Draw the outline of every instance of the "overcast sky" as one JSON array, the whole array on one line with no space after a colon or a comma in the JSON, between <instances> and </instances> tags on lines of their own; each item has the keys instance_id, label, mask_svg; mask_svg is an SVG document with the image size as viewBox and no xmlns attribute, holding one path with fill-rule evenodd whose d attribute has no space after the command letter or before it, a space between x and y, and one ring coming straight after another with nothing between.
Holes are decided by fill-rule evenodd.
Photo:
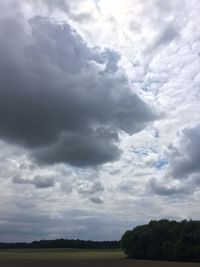
<instances>
[{"instance_id":1,"label":"overcast sky","mask_svg":"<svg viewBox=\"0 0 200 267\"><path fill-rule=\"evenodd\" d=\"M108 240L119 239L125 230L153 219L200 219L200 20L200 0L194 0L46 0L0 0L0 202L0 242L31 241L40 239L73 238L100 240Z\"/></svg>"}]
</instances>

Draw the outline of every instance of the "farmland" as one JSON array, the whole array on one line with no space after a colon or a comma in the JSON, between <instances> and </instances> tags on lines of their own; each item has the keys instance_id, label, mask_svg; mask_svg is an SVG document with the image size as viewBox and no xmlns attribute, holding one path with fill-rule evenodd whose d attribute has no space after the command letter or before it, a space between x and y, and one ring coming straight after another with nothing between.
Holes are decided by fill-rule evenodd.
<instances>
[{"instance_id":1,"label":"farmland","mask_svg":"<svg viewBox=\"0 0 200 267\"><path fill-rule=\"evenodd\" d=\"M6 250L0 250L0 261L3 260L58 260L92 260L113 259L119 259L124 258L124 254L121 250L117 249L105 249L107 250L101 249L95 249L91 250L87 249L12 249Z\"/></svg>"},{"instance_id":2,"label":"farmland","mask_svg":"<svg viewBox=\"0 0 200 267\"><path fill-rule=\"evenodd\" d=\"M0 266L5 267L55 267L77 267L81 266L86 267L98 267L102 266L105 267L109 266L110 267L124 267L161 267L198 267L200 263L178 263L166 262L144 261L132 260L126 259L122 251L118 250L99 250L61 249L36 249L32 250L28 249L22 249L16 250L0 250Z\"/></svg>"}]
</instances>

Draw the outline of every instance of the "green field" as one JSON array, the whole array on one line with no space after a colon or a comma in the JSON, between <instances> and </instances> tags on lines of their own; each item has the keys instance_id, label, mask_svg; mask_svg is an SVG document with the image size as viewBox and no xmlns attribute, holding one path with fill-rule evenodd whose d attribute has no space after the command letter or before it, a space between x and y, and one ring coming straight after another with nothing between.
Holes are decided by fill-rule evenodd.
<instances>
[{"instance_id":1,"label":"green field","mask_svg":"<svg viewBox=\"0 0 200 267\"><path fill-rule=\"evenodd\" d=\"M90 260L121 259L125 257L124 253L121 250L117 249L104 249L95 250L97 249L92 250L86 249L7 249L2 249L4 250L0 250L0 260L55 260Z\"/></svg>"}]
</instances>

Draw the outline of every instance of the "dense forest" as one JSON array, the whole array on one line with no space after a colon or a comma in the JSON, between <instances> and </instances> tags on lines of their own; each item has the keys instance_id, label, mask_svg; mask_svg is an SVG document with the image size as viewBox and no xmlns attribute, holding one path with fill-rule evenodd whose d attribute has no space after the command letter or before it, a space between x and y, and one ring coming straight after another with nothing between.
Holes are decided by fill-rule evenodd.
<instances>
[{"instance_id":1,"label":"dense forest","mask_svg":"<svg viewBox=\"0 0 200 267\"><path fill-rule=\"evenodd\" d=\"M89 241L91 240L86 241L77 239L76 240L70 239L58 239L56 240L46 240L34 241L31 243L0 243L0 249L25 248L29 248L33 249L40 248L73 248L92 249L112 249L119 248L120 246L120 242L118 241Z\"/></svg>"},{"instance_id":2,"label":"dense forest","mask_svg":"<svg viewBox=\"0 0 200 267\"><path fill-rule=\"evenodd\" d=\"M188 221L184 220L180 222L165 220L158 221L150 221L148 224L135 227L134 230L126 231L122 237L121 241L121 245L126 255L131 258L141 259L164 260L196 261L200 261L200 221Z\"/></svg>"}]
</instances>

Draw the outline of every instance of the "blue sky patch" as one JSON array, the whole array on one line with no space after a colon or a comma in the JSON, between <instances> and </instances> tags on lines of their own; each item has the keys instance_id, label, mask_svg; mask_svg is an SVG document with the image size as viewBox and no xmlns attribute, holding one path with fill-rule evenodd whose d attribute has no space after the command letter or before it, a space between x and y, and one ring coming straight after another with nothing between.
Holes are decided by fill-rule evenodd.
<instances>
[{"instance_id":1,"label":"blue sky patch","mask_svg":"<svg viewBox=\"0 0 200 267\"><path fill-rule=\"evenodd\" d=\"M155 168L161 170L159 169L163 169L167 164L168 166L168 161L164 159L160 159L162 160L158 160L154 165Z\"/></svg>"}]
</instances>

